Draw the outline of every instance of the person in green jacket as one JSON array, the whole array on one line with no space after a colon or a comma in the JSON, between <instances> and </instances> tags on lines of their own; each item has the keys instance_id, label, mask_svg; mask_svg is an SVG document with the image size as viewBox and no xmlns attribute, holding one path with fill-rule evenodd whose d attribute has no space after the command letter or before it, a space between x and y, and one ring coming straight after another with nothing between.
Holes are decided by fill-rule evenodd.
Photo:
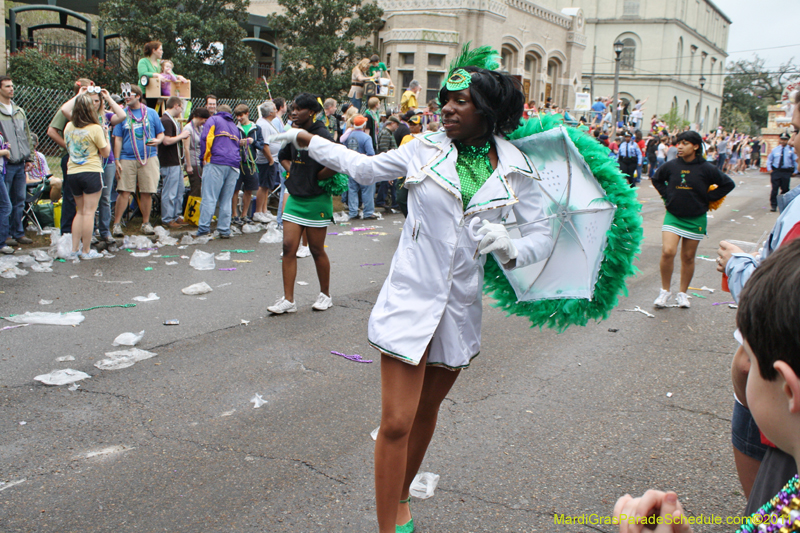
<instances>
[{"instance_id":1,"label":"person in green jacket","mask_svg":"<svg viewBox=\"0 0 800 533\"><path fill-rule=\"evenodd\" d=\"M163 53L163 49L161 41L150 41L144 45L144 57L140 59L137 66L139 79L139 87L144 95L146 92L146 88L142 81L145 76L148 80L148 85L153 79L158 86L160 95L161 70L160 63ZM155 108L159 98L146 98L146 104L148 107Z\"/></svg>"}]
</instances>

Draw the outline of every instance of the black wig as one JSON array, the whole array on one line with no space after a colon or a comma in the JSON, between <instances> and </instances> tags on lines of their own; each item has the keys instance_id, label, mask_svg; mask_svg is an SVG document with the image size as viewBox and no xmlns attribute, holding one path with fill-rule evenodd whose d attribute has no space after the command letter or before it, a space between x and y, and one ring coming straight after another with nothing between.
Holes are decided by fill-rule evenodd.
<instances>
[{"instance_id":1,"label":"black wig","mask_svg":"<svg viewBox=\"0 0 800 533\"><path fill-rule=\"evenodd\" d=\"M505 137L519 127L523 112L524 104L524 97L521 91L519 82L509 75L494 71L472 66L467 66L462 68L471 74L470 95L478 113L483 116L487 126L487 135L493 134ZM450 92L445 85L439 91L440 108L447 102Z\"/></svg>"},{"instance_id":2,"label":"black wig","mask_svg":"<svg viewBox=\"0 0 800 533\"><path fill-rule=\"evenodd\" d=\"M313 94L303 92L298 94L293 101L293 105L301 109L305 109L310 111L313 113L318 113L322 111L322 107L318 100L316 96L312 95Z\"/></svg>"}]
</instances>

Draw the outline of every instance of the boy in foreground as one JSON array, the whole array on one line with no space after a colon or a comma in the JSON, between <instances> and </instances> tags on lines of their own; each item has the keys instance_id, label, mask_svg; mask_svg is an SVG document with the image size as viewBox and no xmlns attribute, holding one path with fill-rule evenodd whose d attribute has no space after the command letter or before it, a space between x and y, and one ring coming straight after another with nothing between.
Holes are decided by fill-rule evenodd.
<instances>
[{"instance_id":1,"label":"boy in foreground","mask_svg":"<svg viewBox=\"0 0 800 533\"><path fill-rule=\"evenodd\" d=\"M749 280L741 295L737 316L737 323L744 340L743 346L750 362L746 391L748 405L757 424L767 438L781 449L793 456L796 463L800 457L800 358L800 330L796 326L800 320L800 244L800 239L786 244L764 261ZM614 514L620 521L620 533L640 533L646 526L650 531L654 523L656 533L688 533L692 531L676 493L650 490L637 499L625 494L615 505ZM747 532L759 531L759 523L772 524L786 520L776 530L791 532L800 530L800 482L796 476L787 482L779 497L770 501L740 527L731 526L731 531Z\"/></svg>"}]
</instances>

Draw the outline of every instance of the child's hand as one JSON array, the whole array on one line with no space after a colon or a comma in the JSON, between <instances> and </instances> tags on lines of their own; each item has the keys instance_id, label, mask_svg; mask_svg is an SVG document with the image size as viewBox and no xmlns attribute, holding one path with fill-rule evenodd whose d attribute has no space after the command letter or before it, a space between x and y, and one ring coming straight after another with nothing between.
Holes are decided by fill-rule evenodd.
<instances>
[{"instance_id":1,"label":"child's hand","mask_svg":"<svg viewBox=\"0 0 800 533\"><path fill-rule=\"evenodd\" d=\"M687 523L684 511L675 492L667 492L648 490L644 495L638 498L632 498L628 493L618 500L614 508L614 517L619 519L620 523L619 533L641 533L645 527L651 525L645 523L645 518L652 517L648 521L656 521L655 533L692 533L692 529ZM647 530L653 530L649 526Z\"/></svg>"}]
</instances>

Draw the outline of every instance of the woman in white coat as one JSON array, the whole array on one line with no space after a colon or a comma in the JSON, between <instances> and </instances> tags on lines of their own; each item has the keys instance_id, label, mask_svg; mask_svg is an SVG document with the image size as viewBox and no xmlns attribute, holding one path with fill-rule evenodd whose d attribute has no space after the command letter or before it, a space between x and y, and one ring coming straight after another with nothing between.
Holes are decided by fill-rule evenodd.
<instances>
[{"instance_id":1,"label":"woman in white coat","mask_svg":"<svg viewBox=\"0 0 800 533\"><path fill-rule=\"evenodd\" d=\"M280 137L308 150L311 157L325 166L348 175L363 185L405 176L408 190L408 214L389 274L370 317L368 332L370 344L381 352L382 414L375 454L375 478L378 522L381 533L411 532L414 528L408 504L410 486L434 433L439 407L460 373L480 351L481 305L484 257L490 251L506 270L529 265L548 257L553 247L549 226L544 219L543 199L537 183L538 175L529 158L502 137L518 127L525 101L515 81L509 76L472 66L454 70L440 93L443 131L424 133L399 148L370 158L302 130L291 130ZM523 236L512 240L502 222L512 211ZM472 230L477 222L482 222L477 242Z\"/></svg>"}]
</instances>

